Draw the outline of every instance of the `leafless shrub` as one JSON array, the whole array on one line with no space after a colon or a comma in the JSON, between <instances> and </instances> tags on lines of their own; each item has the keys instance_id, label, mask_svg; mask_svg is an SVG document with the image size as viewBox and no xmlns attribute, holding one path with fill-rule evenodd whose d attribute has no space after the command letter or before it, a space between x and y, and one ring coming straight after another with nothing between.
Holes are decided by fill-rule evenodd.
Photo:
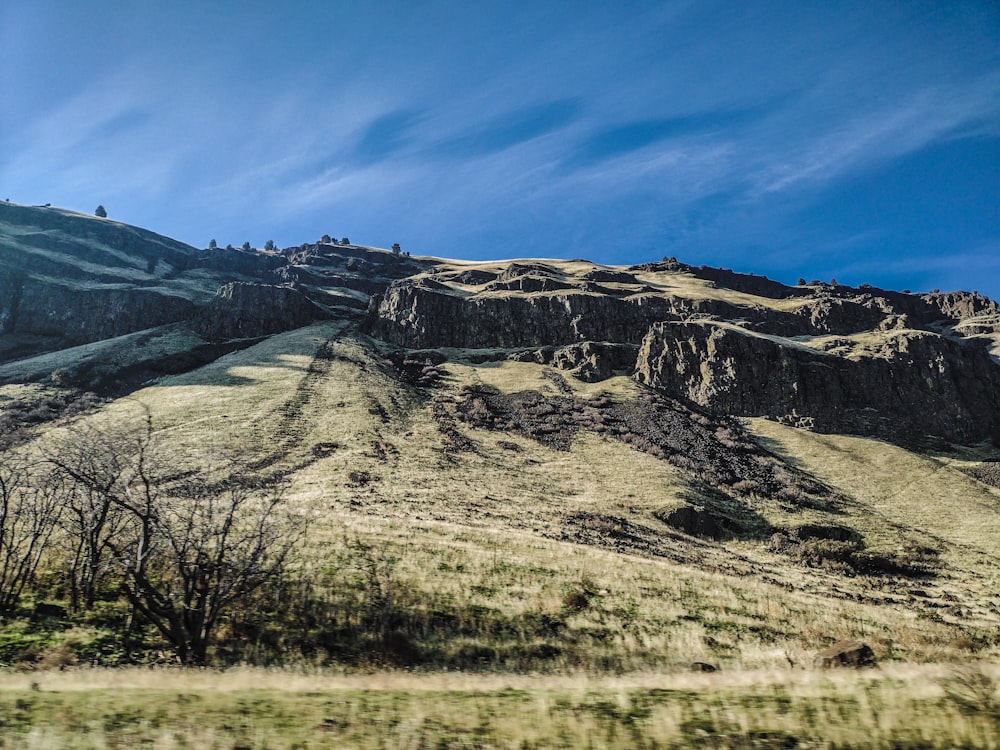
<instances>
[{"instance_id":1,"label":"leafless shrub","mask_svg":"<svg viewBox=\"0 0 1000 750\"><path fill-rule=\"evenodd\" d=\"M169 643L182 664L203 664L215 629L224 613L279 574L288 554L301 535L302 525L284 510L280 484L262 482L239 466L231 466L222 480L196 475L179 478L167 471L168 460L156 442L149 416L138 430L91 429L71 433L59 454L48 459L73 487L69 496L77 506L66 528L78 531L84 538L76 542L81 552L73 558L74 572L83 597L89 576L101 575L106 565L135 612L154 626ZM92 515L95 508L112 520L98 530ZM97 541L96 557L88 546Z\"/></svg>"},{"instance_id":2,"label":"leafless shrub","mask_svg":"<svg viewBox=\"0 0 1000 750\"><path fill-rule=\"evenodd\" d=\"M40 478L45 469L36 463L6 455L0 456L0 611L9 611L16 606L24 589L33 579L50 539L61 509L59 495L51 484Z\"/></svg>"},{"instance_id":3,"label":"leafless shrub","mask_svg":"<svg viewBox=\"0 0 1000 750\"><path fill-rule=\"evenodd\" d=\"M349 484L359 486L363 486L369 484L373 478L369 471L362 470L349 470L346 475Z\"/></svg>"}]
</instances>

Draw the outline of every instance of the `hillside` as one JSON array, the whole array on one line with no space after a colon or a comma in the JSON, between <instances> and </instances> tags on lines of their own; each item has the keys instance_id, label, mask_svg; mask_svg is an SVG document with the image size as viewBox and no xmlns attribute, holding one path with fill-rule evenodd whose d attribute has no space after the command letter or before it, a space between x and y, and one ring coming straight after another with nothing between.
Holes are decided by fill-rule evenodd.
<instances>
[{"instance_id":1,"label":"hillside","mask_svg":"<svg viewBox=\"0 0 1000 750\"><path fill-rule=\"evenodd\" d=\"M309 244L270 254L197 250L140 229L61 211L0 204L0 426L7 435L5 461L65 444L75 434L105 435L150 421L152 441L175 475L211 470L234 453L262 487L281 485L288 508L310 524L289 561L302 574L284 601L308 604L308 614L267 610L226 621L210 654L215 663L304 664L358 668L609 674L687 671L697 663L723 671L812 669L814 654L842 638L862 639L882 664L996 660L1000 645L1000 310L995 301L966 292L916 294L815 283L789 287L766 278L666 261L612 268L578 260L450 261L352 245ZM30 653L14 635L39 600L67 605L55 566L6 623L0 661L33 663L60 646L70 661L115 663L121 651L104 624L122 604L110 594L103 615L63 613L74 629L68 642L55 625ZM145 657L164 644L147 631Z\"/></svg>"}]
</instances>

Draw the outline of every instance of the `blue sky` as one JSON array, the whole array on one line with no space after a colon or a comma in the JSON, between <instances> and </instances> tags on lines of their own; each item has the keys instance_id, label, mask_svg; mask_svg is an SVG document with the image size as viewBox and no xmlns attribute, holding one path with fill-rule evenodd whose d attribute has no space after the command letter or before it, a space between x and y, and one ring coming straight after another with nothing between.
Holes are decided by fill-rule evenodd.
<instances>
[{"instance_id":1,"label":"blue sky","mask_svg":"<svg viewBox=\"0 0 1000 750\"><path fill-rule=\"evenodd\" d=\"M673 255L686 262L763 273L792 284L799 276L902 289L975 289L1000 298L1000 4L993 0L908 0L743 2L514 2L337 2L215 2L4 0L0 7L0 197L91 211L101 202L113 217L204 247L208 242L292 245L330 234L386 248L395 241L411 252L463 258L582 257L605 263L635 263Z\"/></svg>"}]
</instances>

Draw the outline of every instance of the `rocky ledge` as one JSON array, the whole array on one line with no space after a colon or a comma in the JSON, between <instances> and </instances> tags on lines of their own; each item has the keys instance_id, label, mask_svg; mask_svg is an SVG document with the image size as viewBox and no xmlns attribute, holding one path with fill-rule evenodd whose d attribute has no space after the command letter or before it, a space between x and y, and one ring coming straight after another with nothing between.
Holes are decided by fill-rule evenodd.
<instances>
[{"instance_id":1,"label":"rocky ledge","mask_svg":"<svg viewBox=\"0 0 1000 750\"><path fill-rule=\"evenodd\" d=\"M719 320L691 322L663 322L652 326L639 351L634 377L640 382L718 412L744 416L763 416L819 431L872 435L916 444L931 436L961 443L974 443L990 437L1000 440L1000 367L981 344L952 339L927 331L899 330L876 336L819 340L811 347L797 341L759 334Z\"/></svg>"}]
</instances>

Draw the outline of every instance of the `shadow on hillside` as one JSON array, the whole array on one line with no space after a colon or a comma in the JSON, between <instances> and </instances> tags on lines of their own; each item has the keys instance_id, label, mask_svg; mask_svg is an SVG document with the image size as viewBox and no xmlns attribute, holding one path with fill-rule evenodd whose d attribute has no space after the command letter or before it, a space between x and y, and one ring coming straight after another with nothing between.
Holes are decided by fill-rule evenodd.
<instances>
[{"instance_id":1,"label":"shadow on hillside","mask_svg":"<svg viewBox=\"0 0 1000 750\"><path fill-rule=\"evenodd\" d=\"M775 439L751 433L753 441L758 444L760 448L778 458L784 463L793 468L803 472L807 471L801 460L785 451L784 447Z\"/></svg>"},{"instance_id":2,"label":"shadow on hillside","mask_svg":"<svg viewBox=\"0 0 1000 750\"><path fill-rule=\"evenodd\" d=\"M176 387L229 387L254 385L262 380L245 373L234 373L235 368L254 368L296 370L307 376L319 356L323 358L332 330L316 330L316 342L308 345L298 341L283 350L269 344L276 335L205 343L188 350L140 361L120 369L103 372L100 363L90 363L66 375L68 384L84 390L90 390L105 398L119 398L151 385L165 388ZM291 361L291 356L310 356L310 363L305 365ZM286 333L300 333L305 329L297 329ZM239 355L230 361L225 360L231 355Z\"/></svg>"}]
</instances>

